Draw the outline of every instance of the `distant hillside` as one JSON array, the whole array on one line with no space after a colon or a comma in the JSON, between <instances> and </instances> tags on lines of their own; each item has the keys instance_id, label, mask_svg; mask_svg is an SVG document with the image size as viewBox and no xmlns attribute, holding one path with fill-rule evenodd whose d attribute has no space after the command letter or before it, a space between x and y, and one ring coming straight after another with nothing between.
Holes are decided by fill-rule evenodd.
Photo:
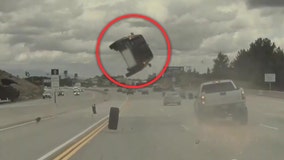
<instances>
[{"instance_id":1,"label":"distant hillside","mask_svg":"<svg viewBox=\"0 0 284 160\"><path fill-rule=\"evenodd\" d=\"M20 95L18 100L23 100L32 99L40 97L43 91L42 87L36 85L26 80L19 78L18 78L7 72L2 70L0 70L0 80L4 79L9 79L14 81L18 84L12 84L10 85L20 91ZM2 82L0 81L0 85L4 86L3 85Z\"/></svg>"}]
</instances>

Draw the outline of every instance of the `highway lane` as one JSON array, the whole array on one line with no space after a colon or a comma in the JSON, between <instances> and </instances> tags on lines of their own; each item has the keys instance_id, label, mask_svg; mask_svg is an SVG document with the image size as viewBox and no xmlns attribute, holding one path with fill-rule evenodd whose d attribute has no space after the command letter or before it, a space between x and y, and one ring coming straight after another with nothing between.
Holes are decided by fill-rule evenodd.
<instances>
[{"instance_id":1,"label":"highway lane","mask_svg":"<svg viewBox=\"0 0 284 160\"><path fill-rule=\"evenodd\" d=\"M61 96L57 97L57 104L56 102L55 104L53 99L40 99L21 102L6 104L0 105L3 108L0 108L0 127L11 124L32 119L33 119L40 116L45 116L52 115L60 113L64 113L70 111L82 108L87 106L88 107L95 103L98 103L103 101L105 96L99 93L91 91L86 91L81 94L84 96L74 96L72 92L72 90L65 90L65 96ZM79 104L86 104L81 106Z\"/></svg>"},{"instance_id":2,"label":"highway lane","mask_svg":"<svg viewBox=\"0 0 284 160\"><path fill-rule=\"evenodd\" d=\"M83 93L79 96L73 96L70 90L64 97L60 97L58 100L57 108L61 108L62 111L67 111L62 114L57 115L47 120L44 120L38 123L31 124L17 128L12 129L3 131L0 132L0 160L23 159L37 159L66 141L73 137L101 119L107 115L108 115L110 106L117 106L121 104L125 99L125 95L118 95L112 94L109 100L102 103L97 104L97 113L98 114L94 115L91 110L91 105L95 102L95 97L99 97L96 93L87 91ZM39 100L39 102L43 102L44 100ZM26 107L20 107L21 109ZM39 103L38 106L42 105ZM9 116L13 116L12 114Z\"/></svg>"},{"instance_id":3,"label":"highway lane","mask_svg":"<svg viewBox=\"0 0 284 160\"><path fill-rule=\"evenodd\" d=\"M162 106L162 99L160 94L149 96L130 96L128 104L124 108L120 115L119 128L116 132L105 129L77 152L71 159L78 160L84 159L85 160L92 159L108 160L157 159L189 159L210 160L214 159L223 160L253 160L251 159L264 160L270 159L277 160L282 160L284 156L283 147L284 149L284 127L283 100L265 97L255 96L247 96L247 104L249 108L249 122L247 126L241 126L233 122L229 119L224 120L220 119L216 119L208 124L200 125L196 122L193 112L193 100L184 100L181 106Z\"/></svg>"}]
</instances>

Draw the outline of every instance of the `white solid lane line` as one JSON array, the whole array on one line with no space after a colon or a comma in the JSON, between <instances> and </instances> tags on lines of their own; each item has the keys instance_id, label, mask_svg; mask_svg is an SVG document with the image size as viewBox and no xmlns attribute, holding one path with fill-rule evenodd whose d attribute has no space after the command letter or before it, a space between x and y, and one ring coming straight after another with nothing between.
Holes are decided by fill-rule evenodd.
<instances>
[{"instance_id":1,"label":"white solid lane line","mask_svg":"<svg viewBox=\"0 0 284 160\"><path fill-rule=\"evenodd\" d=\"M94 124L89 127L75 136L64 143L60 145L44 155L37 160L44 160L50 157L50 156L58 151L68 145L72 142L86 133L91 130L100 123L108 118L108 116L106 116L101 119L101 120Z\"/></svg>"},{"instance_id":2,"label":"white solid lane line","mask_svg":"<svg viewBox=\"0 0 284 160\"><path fill-rule=\"evenodd\" d=\"M272 126L260 123L259 126L264 127L269 129L278 130L279 130L279 128Z\"/></svg>"},{"instance_id":3,"label":"white solid lane line","mask_svg":"<svg viewBox=\"0 0 284 160\"><path fill-rule=\"evenodd\" d=\"M184 130L189 131L189 128L184 125L181 125L181 126Z\"/></svg>"},{"instance_id":4,"label":"white solid lane line","mask_svg":"<svg viewBox=\"0 0 284 160\"><path fill-rule=\"evenodd\" d=\"M90 126L86 129L81 132L72 138L55 148L39 158L37 159L39 160L43 160L47 159L55 153L62 149L63 148L67 146L74 141L80 137L87 133L103 121L107 119L110 116L108 115L102 118L102 119ZM127 102L128 98L127 96L125 100L122 104L121 104L119 108L120 108Z\"/></svg>"},{"instance_id":5,"label":"white solid lane line","mask_svg":"<svg viewBox=\"0 0 284 160\"><path fill-rule=\"evenodd\" d=\"M36 123L36 120L33 120L23 123L15 125L9 127L3 128L0 129L0 132L12 129L20 127L31 124ZM40 119L43 120L47 120L55 117L54 116L54 115L50 116Z\"/></svg>"}]
</instances>

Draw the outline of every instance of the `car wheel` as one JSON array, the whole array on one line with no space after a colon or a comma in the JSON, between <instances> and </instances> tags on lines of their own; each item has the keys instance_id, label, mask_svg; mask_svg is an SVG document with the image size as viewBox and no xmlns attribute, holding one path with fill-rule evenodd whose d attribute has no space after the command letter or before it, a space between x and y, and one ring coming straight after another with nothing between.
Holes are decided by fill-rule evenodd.
<instances>
[{"instance_id":1,"label":"car wheel","mask_svg":"<svg viewBox=\"0 0 284 160\"><path fill-rule=\"evenodd\" d=\"M111 107L110 110L109 117L109 121L108 128L112 130L116 130L118 125L119 115L119 108L113 107Z\"/></svg>"}]
</instances>

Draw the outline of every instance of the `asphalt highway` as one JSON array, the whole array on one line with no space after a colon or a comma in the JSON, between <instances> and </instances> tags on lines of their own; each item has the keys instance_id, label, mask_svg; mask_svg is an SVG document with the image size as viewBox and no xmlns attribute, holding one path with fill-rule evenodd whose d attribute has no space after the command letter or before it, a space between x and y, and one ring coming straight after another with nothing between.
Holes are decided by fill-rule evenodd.
<instances>
[{"instance_id":1,"label":"asphalt highway","mask_svg":"<svg viewBox=\"0 0 284 160\"><path fill-rule=\"evenodd\" d=\"M91 136L86 135L84 141L78 145L69 152L68 147L61 152L68 153L66 157L61 159L88 160L116 160L151 159L162 160L169 159L186 160L190 159L207 160L265 160L269 159L278 160L282 160L284 156L283 147L284 149L284 100L280 99L250 95L247 95L247 103L249 115L249 121L248 125L244 126L232 122L230 118L224 119L215 119L208 123L202 125L197 123L193 111L193 104L194 100L184 99L181 106L163 106L161 93L156 93L150 92L149 96L138 93L127 96L110 89L109 93L110 99L97 104L97 108L98 114L92 114L90 106L93 103L92 98L85 98L89 95L86 91L81 96L75 97L71 94L65 96L65 101L75 106L67 112L36 123L0 132L0 160L17 159L44 159L52 151L89 127L93 125L108 115L109 107L114 106L121 107L118 130L110 130L106 127L107 121L93 128L93 132Z\"/></svg>"},{"instance_id":2,"label":"asphalt highway","mask_svg":"<svg viewBox=\"0 0 284 160\"><path fill-rule=\"evenodd\" d=\"M125 107L120 116L119 127L118 131L112 131L105 129L77 152L71 159L76 160L84 159L85 160L92 160L96 159L103 160L131 160L135 159L140 160L152 159L159 160L171 159L182 160L194 159L203 160L264 160L270 159L277 160L282 160L284 156L283 147L284 149L284 100L255 96L247 96L247 104L249 108L249 122L247 126L241 126L233 122L229 119L216 119L207 124L199 125L194 118L193 109L193 100L184 100L181 106L163 106L161 96L159 95L144 96L136 95L129 97L129 102Z\"/></svg>"}]
</instances>

